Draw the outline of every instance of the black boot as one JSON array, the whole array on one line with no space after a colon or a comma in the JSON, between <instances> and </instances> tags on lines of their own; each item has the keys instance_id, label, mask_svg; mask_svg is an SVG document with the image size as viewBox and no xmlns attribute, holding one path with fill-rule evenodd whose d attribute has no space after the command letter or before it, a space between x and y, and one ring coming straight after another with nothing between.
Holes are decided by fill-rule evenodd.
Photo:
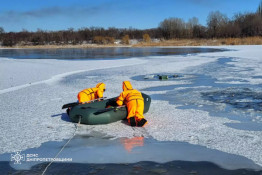
<instances>
[{"instance_id":1,"label":"black boot","mask_svg":"<svg viewBox=\"0 0 262 175\"><path fill-rule=\"evenodd\" d=\"M145 119L141 119L137 124L138 127L143 127L147 122L147 120Z\"/></svg>"},{"instance_id":2,"label":"black boot","mask_svg":"<svg viewBox=\"0 0 262 175\"><path fill-rule=\"evenodd\" d=\"M130 117L129 120L129 122L132 127L136 126L136 124L135 117Z\"/></svg>"}]
</instances>

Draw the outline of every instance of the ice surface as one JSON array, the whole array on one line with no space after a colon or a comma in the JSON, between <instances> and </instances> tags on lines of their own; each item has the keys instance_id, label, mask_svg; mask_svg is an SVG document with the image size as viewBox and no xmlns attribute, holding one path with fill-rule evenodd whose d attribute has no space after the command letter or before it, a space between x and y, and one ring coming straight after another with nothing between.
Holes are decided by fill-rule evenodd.
<instances>
[{"instance_id":1,"label":"ice surface","mask_svg":"<svg viewBox=\"0 0 262 175\"><path fill-rule=\"evenodd\" d=\"M201 93L227 89L228 87L243 88L247 87L255 91L261 86L262 79L261 58L260 58L262 46L227 46L215 48L223 48L235 50L212 53L203 53L195 55L171 56L159 56L118 60L85 60L77 61L55 60L19 60L4 58L0 58L0 77L1 81L0 88L0 126L1 130L0 137L0 154L39 146L44 142L69 138L73 135L75 125L69 122L64 110L60 110L62 105L69 102L76 101L76 96L79 91L85 88L90 87L101 81L106 83L107 89L105 96L112 97L119 95L121 91L121 84L123 80L130 80L134 87L152 96L151 110L144 116L149 122L144 129L132 128L121 121L106 125L88 126L82 126L77 134L83 135L87 132L101 132L113 138L142 136L149 137L162 141L183 141L193 144L201 145L210 148L247 157L262 166L262 131L258 129L254 130L231 127L234 123L242 123L237 118L241 114L256 123L256 127L261 126L261 111L251 111L235 109L233 112L227 113L228 104L212 102L202 98ZM180 79L169 81L152 81L143 79L144 75L163 73L186 75ZM227 116L227 114L234 115L235 118ZM140 81L133 77L141 77Z\"/></svg>"}]
</instances>

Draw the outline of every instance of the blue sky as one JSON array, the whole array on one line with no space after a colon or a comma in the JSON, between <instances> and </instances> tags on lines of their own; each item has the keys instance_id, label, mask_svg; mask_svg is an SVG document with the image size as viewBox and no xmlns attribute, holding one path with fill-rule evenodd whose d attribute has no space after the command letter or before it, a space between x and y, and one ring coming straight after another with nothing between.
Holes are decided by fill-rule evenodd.
<instances>
[{"instance_id":1,"label":"blue sky","mask_svg":"<svg viewBox=\"0 0 262 175\"><path fill-rule=\"evenodd\" d=\"M158 26L160 22L169 17L178 17L183 19L186 21L192 17L197 17L202 25L206 25L206 19L209 13L209 12L218 10L231 18L236 13L254 12L257 10L260 0L7 0L9 1L2 0L0 7L0 27L3 27L6 32L13 31L20 31L24 29L31 31L35 31L39 28L45 30L62 30L70 28L78 29L82 27L92 27L90 26L109 28L107 27L127 28L131 27L141 29L150 28L154 28Z\"/></svg>"}]
</instances>

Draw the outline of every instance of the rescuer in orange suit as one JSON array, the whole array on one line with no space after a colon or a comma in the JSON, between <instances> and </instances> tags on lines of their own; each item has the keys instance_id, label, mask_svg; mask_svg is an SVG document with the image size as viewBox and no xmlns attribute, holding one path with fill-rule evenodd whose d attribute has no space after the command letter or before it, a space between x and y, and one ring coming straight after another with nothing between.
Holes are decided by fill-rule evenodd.
<instances>
[{"instance_id":1,"label":"rescuer in orange suit","mask_svg":"<svg viewBox=\"0 0 262 175\"><path fill-rule=\"evenodd\" d=\"M78 98L77 96L79 103L81 103L93 100L100 98L104 97L103 96L103 92L104 93L106 89L106 85L103 83L99 83L95 86L97 87L89 88L85 89L78 93Z\"/></svg>"},{"instance_id":2,"label":"rescuer in orange suit","mask_svg":"<svg viewBox=\"0 0 262 175\"><path fill-rule=\"evenodd\" d=\"M131 126L137 126L141 127L145 125L147 122L143 115L144 107L144 100L141 93L137 90L132 88L132 86L130 82L128 81L124 81L122 85L123 91L117 99L116 103L118 104L116 105L122 106L123 104L127 106L128 112L127 120Z\"/></svg>"}]
</instances>

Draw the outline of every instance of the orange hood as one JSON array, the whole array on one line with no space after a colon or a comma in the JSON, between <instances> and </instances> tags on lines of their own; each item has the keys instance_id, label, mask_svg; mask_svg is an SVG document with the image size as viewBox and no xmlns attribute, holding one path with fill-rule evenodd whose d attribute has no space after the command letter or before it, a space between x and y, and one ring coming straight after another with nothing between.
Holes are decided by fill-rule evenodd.
<instances>
[{"instance_id":1,"label":"orange hood","mask_svg":"<svg viewBox=\"0 0 262 175\"><path fill-rule=\"evenodd\" d=\"M124 81L122 85L123 91L130 90L132 90L133 89L131 83L128 81Z\"/></svg>"},{"instance_id":2,"label":"orange hood","mask_svg":"<svg viewBox=\"0 0 262 175\"><path fill-rule=\"evenodd\" d=\"M96 85L96 89L97 88L102 91L105 89L106 89L106 85L103 83L99 83Z\"/></svg>"}]
</instances>

